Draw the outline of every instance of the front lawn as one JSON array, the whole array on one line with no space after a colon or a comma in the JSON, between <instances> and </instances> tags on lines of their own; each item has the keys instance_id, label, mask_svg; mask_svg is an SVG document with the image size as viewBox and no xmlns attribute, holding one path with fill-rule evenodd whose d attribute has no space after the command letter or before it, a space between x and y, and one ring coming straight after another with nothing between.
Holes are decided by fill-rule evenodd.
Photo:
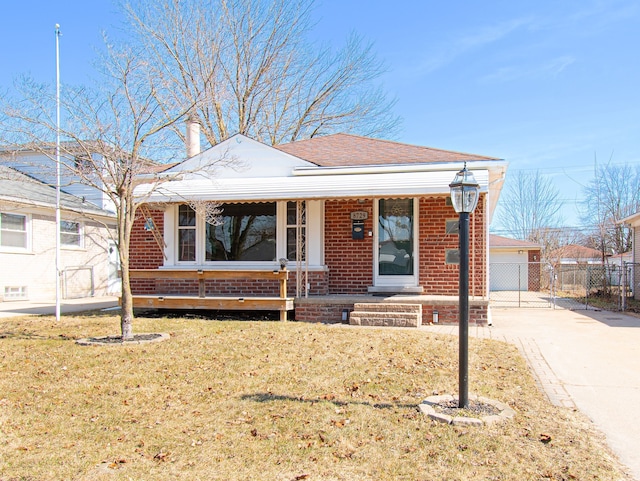
<instances>
[{"instance_id":1,"label":"front lawn","mask_svg":"<svg viewBox=\"0 0 640 481\"><path fill-rule=\"evenodd\" d=\"M115 316L64 316L58 325L52 317L0 319L0 480L323 480L625 480L601 437L581 414L552 406L541 393L514 346L487 340L470 339L470 391L511 405L517 417L507 424L475 428L438 425L420 414L416 406L428 395L457 393L457 338L410 330L363 328L295 323L218 321L196 319L136 319L135 332L169 332L172 339L161 343L130 346L78 346L74 339L115 334L120 322Z\"/></svg>"}]
</instances>

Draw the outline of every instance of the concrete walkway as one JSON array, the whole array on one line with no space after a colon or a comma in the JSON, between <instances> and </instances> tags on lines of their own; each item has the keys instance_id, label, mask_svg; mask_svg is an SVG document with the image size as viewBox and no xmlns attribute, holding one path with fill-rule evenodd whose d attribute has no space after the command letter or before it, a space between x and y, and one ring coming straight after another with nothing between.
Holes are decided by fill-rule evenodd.
<instances>
[{"instance_id":1,"label":"concrete walkway","mask_svg":"<svg viewBox=\"0 0 640 481\"><path fill-rule=\"evenodd\" d=\"M55 315L55 301L32 302L28 301L6 301L0 303L0 318L12 317L30 315ZM113 296L106 296L104 297L98 297L75 299L66 299L61 301L61 313L66 313L109 308L118 306L118 298Z\"/></svg>"},{"instance_id":2,"label":"concrete walkway","mask_svg":"<svg viewBox=\"0 0 640 481\"><path fill-rule=\"evenodd\" d=\"M471 327L469 331L471 336L500 340L515 344L526 358L536 377L539 384L554 404L569 408L576 407L590 418L605 435L610 446L632 473L636 480L640 481L640 349L640 319L619 313L604 311L541 308L535 309L494 309L492 311L493 327ZM425 330L454 334L458 333L458 326L424 326Z\"/></svg>"}]
</instances>

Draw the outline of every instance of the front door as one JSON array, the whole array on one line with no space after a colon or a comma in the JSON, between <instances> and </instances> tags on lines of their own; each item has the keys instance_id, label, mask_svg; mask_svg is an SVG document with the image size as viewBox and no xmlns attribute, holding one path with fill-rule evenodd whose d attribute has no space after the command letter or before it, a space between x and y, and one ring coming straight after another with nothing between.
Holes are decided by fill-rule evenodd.
<instances>
[{"instance_id":1,"label":"front door","mask_svg":"<svg viewBox=\"0 0 640 481\"><path fill-rule=\"evenodd\" d=\"M376 204L378 224L376 233L375 272L375 286L417 286L417 253L415 248L416 228L415 199L379 199Z\"/></svg>"}]
</instances>

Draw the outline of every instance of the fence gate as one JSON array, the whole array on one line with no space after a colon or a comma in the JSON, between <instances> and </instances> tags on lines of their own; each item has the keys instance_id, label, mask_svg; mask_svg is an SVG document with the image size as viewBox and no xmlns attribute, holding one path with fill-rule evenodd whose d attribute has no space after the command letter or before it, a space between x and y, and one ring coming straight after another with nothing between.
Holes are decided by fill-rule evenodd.
<instances>
[{"instance_id":1,"label":"fence gate","mask_svg":"<svg viewBox=\"0 0 640 481\"><path fill-rule=\"evenodd\" d=\"M631 263L613 264L561 264L554 266L548 263L490 263L490 304L495 307L517 307L521 308L548 307L561 307L571 309L596 309L625 310L629 299L634 296L636 289L640 289L640 265Z\"/></svg>"},{"instance_id":2,"label":"fence gate","mask_svg":"<svg viewBox=\"0 0 640 481\"><path fill-rule=\"evenodd\" d=\"M538 308L549 308L554 306L553 281L552 270L549 264L538 262L491 262L490 267L490 301L492 306L497 307Z\"/></svg>"}]
</instances>

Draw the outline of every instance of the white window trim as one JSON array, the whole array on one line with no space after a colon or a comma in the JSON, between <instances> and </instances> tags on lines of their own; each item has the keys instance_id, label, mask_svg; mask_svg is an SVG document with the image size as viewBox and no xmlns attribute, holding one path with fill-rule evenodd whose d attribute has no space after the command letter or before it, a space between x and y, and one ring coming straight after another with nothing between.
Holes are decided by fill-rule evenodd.
<instances>
[{"instance_id":1,"label":"white window trim","mask_svg":"<svg viewBox=\"0 0 640 481\"><path fill-rule=\"evenodd\" d=\"M279 259L286 256L286 207L287 201L276 201L276 259L269 261L205 261L206 227L206 220L196 215L196 261L178 261L178 218L179 204L175 204L165 210L164 225L165 225L164 238L167 245L166 251L167 257L164 263L164 268L189 267L198 267L228 269L271 269L279 266ZM307 241L307 254L309 258L309 269L323 268L324 259L323 244L324 210L322 201L307 201L306 217ZM295 261L289 261L289 267L295 266Z\"/></svg>"},{"instance_id":2,"label":"white window trim","mask_svg":"<svg viewBox=\"0 0 640 481\"><path fill-rule=\"evenodd\" d=\"M17 247L3 246L0 244L0 252L13 253L31 253L32 249L32 221L31 214L22 213L18 212L7 212L5 211L0 213L21 216L25 217L26 247ZM1 232L0 234L0 241L1 243ZM1 230L1 224L0 227Z\"/></svg>"},{"instance_id":3,"label":"white window trim","mask_svg":"<svg viewBox=\"0 0 640 481\"><path fill-rule=\"evenodd\" d=\"M380 197L374 199L373 220L374 237L373 248L373 272L374 286L379 287L395 287L399 286L414 287L419 286L420 273L419 272L419 266L420 254L419 249L420 245L419 236L420 228L419 223L420 219L419 215L420 211L420 197L409 197L413 202L413 251L413 271L414 275L400 275L396 276L382 275L379 272L379 254L378 250L379 242L379 228L378 224L379 212L379 201L385 199L391 199L395 197Z\"/></svg>"},{"instance_id":4,"label":"white window trim","mask_svg":"<svg viewBox=\"0 0 640 481\"><path fill-rule=\"evenodd\" d=\"M174 206L175 225L174 226L174 257L176 265L187 266L197 265L201 263L203 253L200 253L200 248L203 247L204 235L202 222L204 221L196 214L196 222L195 229L196 235L195 239L196 243L195 249L196 249L195 261L179 261L179 231L182 230L192 229L192 226L180 226L179 221L179 206L185 204L179 204ZM202 240L200 240L201 234L202 236Z\"/></svg>"}]
</instances>

